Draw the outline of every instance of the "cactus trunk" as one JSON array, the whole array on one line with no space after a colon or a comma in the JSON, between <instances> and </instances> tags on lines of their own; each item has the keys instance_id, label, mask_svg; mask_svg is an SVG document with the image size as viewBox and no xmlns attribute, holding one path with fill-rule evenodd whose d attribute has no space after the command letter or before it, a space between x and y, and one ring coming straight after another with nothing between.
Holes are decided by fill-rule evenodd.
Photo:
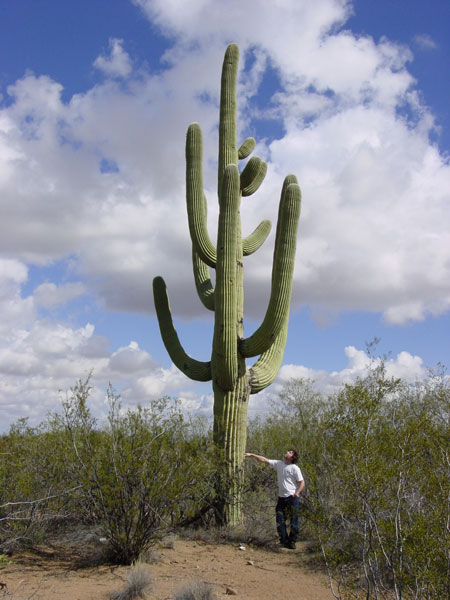
<instances>
[{"instance_id":1,"label":"cactus trunk","mask_svg":"<svg viewBox=\"0 0 450 600\"><path fill-rule=\"evenodd\" d=\"M247 410L249 397L249 390L248 375L244 374L238 380L235 387L232 391L225 391L213 383L214 399L214 423L213 438L216 445L222 452L222 472L218 473L216 484L217 506L217 520L219 524L236 525L241 522L242 512L242 504L241 499L243 483L243 454L245 450Z\"/></svg>"},{"instance_id":2,"label":"cactus trunk","mask_svg":"<svg viewBox=\"0 0 450 600\"><path fill-rule=\"evenodd\" d=\"M296 176L286 176L281 193L272 272L272 286L269 304L262 325L246 340L243 331L244 312L243 258L258 250L267 237L271 227L270 222L264 221L244 240L241 235L240 199L254 194L261 185L267 170L267 164L258 157L251 157L241 173L238 168L238 161L248 157L255 147L254 138L247 138L238 149L236 141L236 86L239 52L236 44L231 44L226 51L222 71L219 134L218 185L219 215L217 243L213 244L207 232L206 213L207 207L203 187L202 162L202 136L200 126L196 123L189 125L186 141L186 192L188 221L192 244L194 278L198 294L205 307L214 313L214 330L211 361L203 362L193 359L184 351L173 325L165 283L161 277L155 277L153 284L155 306L164 344L175 365L189 377L198 381L212 381L214 396L214 442L222 453L222 466L217 474L216 492L219 524L237 525L242 519L241 497L243 478L242 464L246 441L246 422L249 397L272 383L281 364L286 340L301 195ZM252 368L246 369L245 358L261 355ZM209 273L210 267L216 271L216 281L213 287Z\"/></svg>"}]
</instances>

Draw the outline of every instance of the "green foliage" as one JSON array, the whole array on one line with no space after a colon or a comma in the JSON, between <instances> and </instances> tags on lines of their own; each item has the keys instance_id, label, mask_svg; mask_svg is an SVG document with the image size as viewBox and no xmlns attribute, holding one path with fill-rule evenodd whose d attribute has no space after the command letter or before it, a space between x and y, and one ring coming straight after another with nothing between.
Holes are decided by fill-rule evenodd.
<instances>
[{"instance_id":1,"label":"green foliage","mask_svg":"<svg viewBox=\"0 0 450 600\"><path fill-rule=\"evenodd\" d=\"M30 428L25 420L12 427L9 435L0 437L0 450L4 459L0 464L0 549L11 551L16 544L35 543L59 520L93 526L106 538L112 560L129 564L146 550L161 530L176 526L179 522L192 519L199 509L213 502L215 451L210 436L205 435L199 422L185 423L178 406L166 398L151 403L147 408L138 407L134 410L122 410L119 398L111 387L107 394L109 409L107 425L100 428L89 407L89 380L77 383L63 403L63 414L51 416L37 428Z\"/></svg>"},{"instance_id":2,"label":"green foliage","mask_svg":"<svg viewBox=\"0 0 450 600\"><path fill-rule=\"evenodd\" d=\"M322 551L337 597L396 598L416 598L436 600L450 596L450 547L448 527L450 512L450 383L443 373L432 374L427 381L413 386L388 377L382 364L351 385L346 385L334 396L326 399L316 392L311 381L290 381L266 420L257 419L249 424L248 450L270 457L280 457L291 444L300 450L300 465L307 484L302 499L302 533ZM108 393L109 411L107 425L98 425L89 408L89 380L77 383L64 403L64 414L51 416L35 429L22 419L0 441L0 552L9 552L16 544L40 540L57 520L66 519L78 524L91 524L107 539L115 561L130 563L149 547L161 530L192 522L216 502L217 462L224 461L201 422L185 422L177 406L165 399L125 412L112 388ZM277 491L273 472L257 462L247 462L243 499L246 542L267 543L275 537L274 502Z\"/></svg>"},{"instance_id":3,"label":"green foliage","mask_svg":"<svg viewBox=\"0 0 450 600\"><path fill-rule=\"evenodd\" d=\"M64 421L77 459L70 464L73 471L71 477L79 481L83 490L83 517L99 525L108 541L115 561L129 563L136 559L146 549L159 531L173 525L193 512L201 501L210 496L209 475L210 464L205 460L209 444L196 437L192 437L177 407L172 407L166 398L151 403L148 408L138 407L134 410L122 411L119 399L111 387L108 391L109 412L107 429L99 430L87 406L87 401L90 390L88 382L79 382L64 405Z\"/></svg>"},{"instance_id":4,"label":"green foliage","mask_svg":"<svg viewBox=\"0 0 450 600\"><path fill-rule=\"evenodd\" d=\"M6 554L0 554L0 568L2 568L12 562Z\"/></svg>"},{"instance_id":5,"label":"green foliage","mask_svg":"<svg viewBox=\"0 0 450 600\"><path fill-rule=\"evenodd\" d=\"M65 516L74 490L70 490L71 485L65 474L65 467L67 463L67 448L64 432L55 428L49 423L45 423L35 428L30 427L26 419L21 419L11 427L9 435L0 436L0 451L2 459L0 463L0 548L10 551L18 544L31 543L36 541L43 535L48 522Z\"/></svg>"},{"instance_id":6,"label":"green foliage","mask_svg":"<svg viewBox=\"0 0 450 600\"><path fill-rule=\"evenodd\" d=\"M279 403L266 421L253 423L249 428L249 448L256 453L271 457L281 456L288 444L300 448L300 465L308 486L302 502L303 533L318 541L333 580L338 584L335 594L344 594L340 585L345 584L347 597L356 597L363 589L366 598L394 598L413 597L436 600L450 595L450 542L448 530L450 519L450 395L449 380L441 374L415 386L387 377L383 363L353 384L344 386L335 396L325 400L314 392L310 382L302 380L290 382L282 392ZM264 468L252 465L248 470L249 487L263 486L275 493Z\"/></svg>"}]
</instances>

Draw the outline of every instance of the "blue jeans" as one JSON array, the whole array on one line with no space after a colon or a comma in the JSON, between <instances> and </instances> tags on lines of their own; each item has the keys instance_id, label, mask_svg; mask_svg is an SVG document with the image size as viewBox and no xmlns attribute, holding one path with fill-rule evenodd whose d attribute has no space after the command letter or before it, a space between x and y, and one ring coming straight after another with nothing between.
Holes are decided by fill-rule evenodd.
<instances>
[{"instance_id":1,"label":"blue jeans","mask_svg":"<svg viewBox=\"0 0 450 600\"><path fill-rule=\"evenodd\" d=\"M279 497L276 507L276 517L277 529L281 544L289 543L295 543L299 532L299 524L298 520L299 504L300 502L299 497L290 496L288 497ZM287 522L290 521L290 533L287 532Z\"/></svg>"}]
</instances>

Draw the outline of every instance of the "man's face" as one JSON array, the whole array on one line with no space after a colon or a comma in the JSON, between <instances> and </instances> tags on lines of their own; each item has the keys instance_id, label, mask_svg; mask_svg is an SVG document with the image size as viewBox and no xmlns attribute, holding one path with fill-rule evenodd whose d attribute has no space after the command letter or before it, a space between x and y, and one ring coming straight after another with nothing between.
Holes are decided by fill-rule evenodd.
<instances>
[{"instance_id":1,"label":"man's face","mask_svg":"<svg viewBox=\"0 0 450 600\"><path fill-rule=\"evenodd\" d=\"M292 462L293 454L294 454L293 450L287 450L284 456L284 461L286 464L290 464Z\"/></svg>"}]
</instances>

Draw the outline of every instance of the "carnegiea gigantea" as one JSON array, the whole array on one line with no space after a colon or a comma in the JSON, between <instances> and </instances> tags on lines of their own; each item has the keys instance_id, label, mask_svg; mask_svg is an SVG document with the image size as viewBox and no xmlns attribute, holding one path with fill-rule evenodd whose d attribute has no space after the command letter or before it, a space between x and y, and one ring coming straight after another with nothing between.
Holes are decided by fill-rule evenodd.
<instances>
[{"instance_id":1,"label":"carnegiea gigantea","mask_svg":"<svg viewBox=\"0 0 450 600\"><path fill-rule=\"evenodd\" d=\"M238 168L238 161L248 157L255 147L255 140L248 137L238 149L236 138L236 87L239 53L237 44L230 44L226 51L222 68L219 135L218 180L219 215L217 241L215 246L208 235L206 219L206 201L203 188L202 163L202 134L199 124L194 123L189 126L186 139L186 192L189 229L192 242L193 269L197 292L204 306L215 313L211 360L204 362L193 359L184 351L172 322L166 286L161 276L153 280L154 300L162 338L173 363L191 379L199 381L212 381L214 396L214 442L223 452L224 470L218 476L219 521L233 525L239 522L241 514L239 503L243 456L246 440L246 420L249 395L257 393L272 383L282 362L287 332L301 195L296 176L286 176L281 192L272 270L271 295L265 316L259 328L248 338L244 338L243 323L244 298L243 289L243 258L257 250L268 236L271 226L270 221L263 221L248 238L241 238L240 198L251 195L259 188L266 174L267 164L258 157L250 158L241 173ZM245 359L260 355L252 368L246 368ZM216 270L215 286L211 282L209 268Z\"/></svg>"}]
</instances>

